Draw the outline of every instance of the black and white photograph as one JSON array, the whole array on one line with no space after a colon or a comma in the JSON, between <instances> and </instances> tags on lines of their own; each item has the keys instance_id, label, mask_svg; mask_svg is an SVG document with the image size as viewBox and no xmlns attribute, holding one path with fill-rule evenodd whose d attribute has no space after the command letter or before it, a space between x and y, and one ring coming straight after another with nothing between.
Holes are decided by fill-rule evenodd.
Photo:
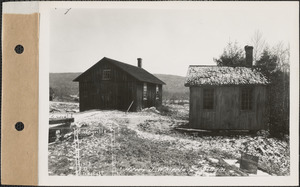
<instances>
[{"instance_id":1,"label":"black and white photograph","mask_svg":"<svg viewBox=\"0 0 300 187\"><path fill-rule=\"evenodd\" d=\"M48 176L76 176L80 177L121 176L184 176L204 178L209 177L241 177L255 179L264 177L291 176L291 130L295 125L290 119L290 91L291 63L291 58L295 16L294 9L289 13L292 4L264 2L228 2L221 4L199 4L199 6L152 7L108 8L52 7L49 14L49 119L47 139L48 143Z\"/></svg>"}]
</instances>

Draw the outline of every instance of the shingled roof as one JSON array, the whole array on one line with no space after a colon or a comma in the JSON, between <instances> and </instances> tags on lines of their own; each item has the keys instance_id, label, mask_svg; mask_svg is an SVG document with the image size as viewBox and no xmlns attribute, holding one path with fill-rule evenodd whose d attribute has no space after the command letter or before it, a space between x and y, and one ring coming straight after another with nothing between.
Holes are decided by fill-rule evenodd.
<instances>
[{"instance_id":1,"label":"shingled roof","mask_svg":"<svg viewBox=\"0 0 300 187\"><path fill-rule=\"evenodd\" d=\"M185 86L190 87L190 86L213 85L250 85L257 84L264 85L268 84L266 77L257 69L253 67L252 68L244 67L238 67L212 66L194 65L190 65L188 71L187 76L185 82Z\"/></svg>"},{"instance_id":2,"label":"shingled roof","mask_svg":"<svg viewBox=\"0 0 300 187\"><path fill-rule=\"evenodd\" d=\"M81 77L82 77L90 71L100 63L108 62L113 64L129 74L138 80L144 82L152 83L157 84L165 84L165 83L150 73L144 69L136 66L131 65L115 60L105 57L98 62L90 68L80 75L75 79L72 81L80 81Z\"/></svg>"}]
</instances>

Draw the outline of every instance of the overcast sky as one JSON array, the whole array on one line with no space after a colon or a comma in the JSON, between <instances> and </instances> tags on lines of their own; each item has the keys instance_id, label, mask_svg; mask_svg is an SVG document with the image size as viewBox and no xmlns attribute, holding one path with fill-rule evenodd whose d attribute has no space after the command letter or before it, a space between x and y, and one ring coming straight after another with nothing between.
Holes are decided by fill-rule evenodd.
<instances>
[{"instance_id":1,"label":"overcast sky","mask_svg":"<svg viewBox=\"0 0 300 187\"><path fill-rule=\"evenodd\" d=\"M67 12L67 9L60 8L51 10L50 23L50 72L83 72L104 57L110 58L133 65L137 65L137 58L143 58L143 68L152 73L169 74L185 76L189 65L194 64L211 65L215 65L213 58L219 57L222 53L224 48L229 41L237 41L240 46L251 45L250 40L256 30L259 30L267 41L272 45L280 41L286 43L290 42L293 38L292 32L295 27L294 17L295 17L293 6L271 5L273 6L263 6L259 3L254 6L245 6L237 8L226 6L223 8L217 8L211 5L211 8L189 9L101 9L72 9Z\"/></svg>"}]
</instances>

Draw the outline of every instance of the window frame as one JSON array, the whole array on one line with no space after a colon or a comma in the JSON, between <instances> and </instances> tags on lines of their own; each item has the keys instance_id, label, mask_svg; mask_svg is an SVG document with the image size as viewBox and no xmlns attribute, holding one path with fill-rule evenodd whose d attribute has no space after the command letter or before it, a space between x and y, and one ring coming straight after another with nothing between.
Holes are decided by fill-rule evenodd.
<instances>
[{"instance_id":1,"label":"window frame","mask_svg":"<svg viewBox=\"0 0 300 187\"><path fill-rule=\"evenodd\" d=\"M254 88L252 87L248 87L249 86L245 87L241 87L240 90L240 110L243 111L253 111L254 99Z\"/></svg>"},{"instance_id":2,"label":"window frame","mask_svg":"<svg viewBox=\"0 0 300 187\"><path fill-rule=\"evenodd\" d=\"M102 76L102 80L111 80L111 69L103 69L102 74L103 72Z\"/></svg>"},{"instance_id":3,"label":"window frame","mask_svg":"<svg viewBox=\"0 0 300 187\"><path fill-rule=\"evenodd\" d=\"M148 87L147 83L144 82L143 85L143 100L147 100L148 95L147 91L148 93Z\"/></svg>"},{"instance_id":4,"label":"window frame","mask_svg":"<svg viewBox=\"0 0 300 187\"><path fill-rule=\"evenodd\" d=\"M202 109L205 110L210 110L210 111L215 109L215 88L203 88L202 93ZM212 93L204 93L208 91L209 91ZM208 97L207 94L210 94ZM209 99L211 100L208 100Z\"/></svg>"},{"instance_id":5,"label":"window frame","mask_svg":"<svg viewBox=\"0 0 300 187\"><path fill-rule=\"evenodd\" d=\"M156 85L156 100L159 100L159 85Z\"/></svg>"}]
</instances>

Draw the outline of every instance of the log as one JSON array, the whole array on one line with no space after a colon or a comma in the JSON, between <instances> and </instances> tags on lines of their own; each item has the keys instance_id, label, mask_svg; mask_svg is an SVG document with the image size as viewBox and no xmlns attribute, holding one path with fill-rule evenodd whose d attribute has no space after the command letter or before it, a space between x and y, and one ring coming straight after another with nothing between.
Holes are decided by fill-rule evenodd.
<instances>
[{"instance_id":1,"label":"log","mask_svg":"<svg viewBox=\"0 0 300 187\"><path fill-rule=\"evenodd\" d=\"M130 109L134 101L132 101L126 112L127 114Z\"/></svg>"},{"instance_id":2,"label":"log","mask_svg":"<svg viewBox=\"0 0 300 187\"><path fill-rule=\"evenodd\" d=\"M55 124L66 123L70 123L74 122L74 118L56 118L52 119L49 119L49 124Z\"/></svg>"}]
</instances>

